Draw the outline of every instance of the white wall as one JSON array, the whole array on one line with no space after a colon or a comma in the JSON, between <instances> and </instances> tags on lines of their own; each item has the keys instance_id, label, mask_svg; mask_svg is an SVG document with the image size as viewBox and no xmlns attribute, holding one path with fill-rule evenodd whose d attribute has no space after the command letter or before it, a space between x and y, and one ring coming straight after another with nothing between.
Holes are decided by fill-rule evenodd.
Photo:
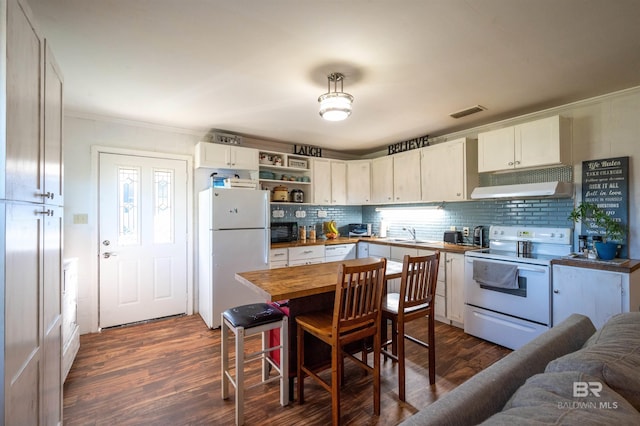
<instances>
[{"instance_id":1,"label":"white wall","mask_svg":"<svg viewBox=\"0 0 640 426\"><path fill-rule=\"evenodd\" d=\"M91 146L96 145L192 155L196 144L206 133L184 131L139 124L110 122L67 116L65 123L65 257L79 257L79 286L78 317L81 333L97 331L97 202L95 173L92 169ZM640 158L640 87L529 115L436 138L436 140L453 139L465 136L476 138L478 132L532 120L539 117L560 114L572 119L573 141L573 162L575 166L575 181L581 181L581 161L621 156L630 156L629 215L630 219L629 252L631 258L640 259L640 233L638 226L640 195L640 185L636 185L635 164ZM194 175L194 192L207 187L209 170L198 170ZM89 219L86 225L73 225L73 214L86 213ZM581 188L577 184L576 193L581 194ZM198 228L194 222L194 232Z\"/></svg>"}]
</instances>

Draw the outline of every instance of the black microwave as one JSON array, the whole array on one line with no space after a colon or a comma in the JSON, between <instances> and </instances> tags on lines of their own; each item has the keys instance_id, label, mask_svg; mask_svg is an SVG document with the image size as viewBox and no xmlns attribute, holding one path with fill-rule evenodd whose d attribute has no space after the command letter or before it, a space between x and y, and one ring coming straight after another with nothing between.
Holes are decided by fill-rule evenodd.
<instances>
[{"instance_id":1,"label":"black microwave","mask_svg":"<svg viewBox=\"0 0 640 426\"><path fill-rule=\"evenodd\" d=\"M298 226L297 222L271 222L271 243L288 242L298 241Z\"/></svg>"}]
</instances>

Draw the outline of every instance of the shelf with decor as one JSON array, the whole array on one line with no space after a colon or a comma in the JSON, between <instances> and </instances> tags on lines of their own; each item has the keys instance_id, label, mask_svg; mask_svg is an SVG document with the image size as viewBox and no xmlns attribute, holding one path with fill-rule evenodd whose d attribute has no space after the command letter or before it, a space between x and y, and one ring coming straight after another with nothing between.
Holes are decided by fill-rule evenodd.
<instances>
[{"instance_id":1,"label":"shelf with decor","mask_svg":"<svg viewBox=\"0 0 640 426\"><path fill-rule=\"evenodd\" d=\"M259 152L259 181L262 188L271 191L272 202L280 204L297 204L310 203L312 199L311 188L311 160L307 158L278 152L262 151ZM282 187L286 187L288 196L285 202ZM280 191L274 190L280 186ZM297 202L293 199L302 200Z\"/></svg>"}]
</instances>

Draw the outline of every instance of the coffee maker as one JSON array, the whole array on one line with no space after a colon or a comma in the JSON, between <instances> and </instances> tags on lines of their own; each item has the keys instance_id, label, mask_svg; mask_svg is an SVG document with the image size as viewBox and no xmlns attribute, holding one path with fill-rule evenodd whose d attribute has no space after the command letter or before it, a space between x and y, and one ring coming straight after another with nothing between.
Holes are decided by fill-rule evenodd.
<instances>
[{"instance_id":1,"label":"coffee maker","mask_svg":"<svg viewBox=\"0 0 640 426\"><path fill-rule=\"evenodd\" d=\"M473 237L473 245L475 246L484 247L484 243L483 236L484 232L483 230L483 226L477 226L474 228Z\"/></svg>"}]
</instances>

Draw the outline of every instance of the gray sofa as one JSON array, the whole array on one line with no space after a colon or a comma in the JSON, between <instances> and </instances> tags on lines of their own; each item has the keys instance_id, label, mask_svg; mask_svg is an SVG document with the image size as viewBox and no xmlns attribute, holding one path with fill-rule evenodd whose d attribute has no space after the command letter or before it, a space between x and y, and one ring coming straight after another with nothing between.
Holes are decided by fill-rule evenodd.
<instances>
[{"instance_id":1,"label":"gray sofa","mask_svg":"<svg viewBox=\"0 0 640 426\"><path fill-rule=\"evenodd\" d=\"M640 423L640 312L615 315L597 332L588 317L576 314L476 375L405 421L402 425L515 425L572 424L591 425L614 424L623 425Z\"/></svg>"}]
</instances>

